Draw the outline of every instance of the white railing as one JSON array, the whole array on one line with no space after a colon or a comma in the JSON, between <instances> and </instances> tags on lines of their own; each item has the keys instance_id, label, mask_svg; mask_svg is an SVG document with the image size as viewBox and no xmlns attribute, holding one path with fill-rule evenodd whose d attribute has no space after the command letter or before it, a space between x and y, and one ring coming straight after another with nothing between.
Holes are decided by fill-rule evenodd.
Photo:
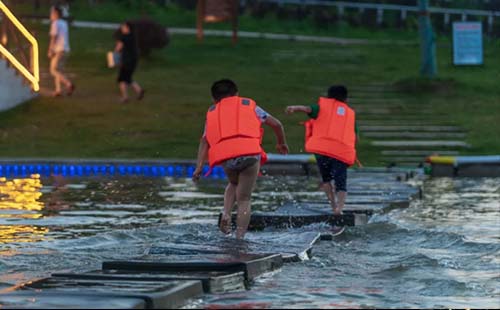
<instances>
[{"instance_id":1,"label":"white railing","mask_svg":"<svg viewBox=\"0 0 500 310\"><path fill-rule=\"evenodd\" d=\"M258 0L261 2L275 3L281 5L291 4L295 5L312 6L324 6L335 7L338 9L339 17L343 15L346 8L358 9L361 12L365 10L373 10L377 11L377 23L381 24L383 21L383 17L384 11L399 11L400 13L401 19L406 20L408 11L409 12L419 13L419 10L417 6L400 5L390 4L366 3L357 3L342 1L314 0ZM469 16L487 17L489 29L492 30L495 17L500 17L500 11L494 11L470 9L432 7L428 9L431 14L442 14L444 18L444 23L449 24L451 15L460 15L462 21L467 21Z\"/></svg>"}]
</instances>

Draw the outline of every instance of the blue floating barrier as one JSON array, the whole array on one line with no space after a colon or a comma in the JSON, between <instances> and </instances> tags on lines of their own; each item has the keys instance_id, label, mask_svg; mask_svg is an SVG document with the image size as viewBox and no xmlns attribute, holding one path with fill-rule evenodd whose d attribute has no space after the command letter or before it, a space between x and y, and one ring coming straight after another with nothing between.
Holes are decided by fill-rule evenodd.
<instances>
[{"instance_id":1,"label":"blue floating barrier","mask_svg":"<svg viewBox=\"0 0 500 310\"><path fill-rule=\"evenodd\" d=\"M145 176L151 176L151 168L148 166L144 166L142 170L143 170L142 173Z\"/></svg>"},{"instance_id":2,"label":"blue floating barrier","mask_svg":"<svg viewBox=\"0 0 500 310\"><path fill-rule=\"evenodd\" d=\"M74 166L72 165L70 165L68 171L69 169L69 175L71 176L75 176L76 172L76 170Z\"/></svg>"},{"instance_id":3,"label":"blue floating barrier","mask_svg":"<svg viewBox=\"0 0 500 310\"><path fill-rule=\"evenodd\" d=\"M29 174L33 174L37 173L36 168L34 165L30 165L29 164L28 169Z\"/></svg>"},{"instance_id":4,"label":"blue floating barrier","mask_svg":"<svg viewBox=\"0 0 500 310\"><path fill-rule=\"evenodd\" d=\"M168 166L167 169L167 175L172 177L173 175L174 177L174 173L175 171L173 166Z\"/></svg>"},{"instance_id":5,"label":"blue floating barrier","mask_svg":"<svg viewBox=\"0 0 500 310\"><path fill-rule=\"evenodd\" d=\"M195 169L195 167L193 166L189 166L187 169L187 177L191 178L193 176Z\"/></svg>"},{"instance_id":6,"label":"blue floating barrier","mask_svg":"<svg viewBox=\"0 0 500 310\"><path fill-rule=\"evenodd\" d=\"M106 175L108 170L107 166L100 166L99 169L100 174L105 175Z\"/></svg>"},{"instance_id":7,"label":"blue floating barrier","mask_svg":"<svg viewBox=\"0 0 500 310\"><path fill-rule=\"evenodd\" d=\"M92 167L87 165L84 168L84 174L87 176L91 175L92 171Z\"/></svg>"},{"instance_id":8,"label":"blue floating barrier","mask_svg":"<svg viewBox=\"0 0 500 310\"><path fill-rule=\"evenodd\" d=\"M84 175L84 171L83 166L79 165L77 166L76 167L76 173L78 176L82 176Z\"/></svg>"},{"instance_id":9,"label":"blue floating barrier","mask_svg":"<svg viewBox=\"0 0 500 310\"><path fill-rule=\"evenodd\" d=\"M140 166L135 166L134 169L134 173L138 175L142 174L142 167Z\"/></svg>"},{"instance_id":10,"label":"blue floating barrier","mask_svg":"<svg viewBox=\"0 0 500 310\"><path fill-rule=\"evenodd\" d=\"M99 166L92 166L92 171L94 175L98 175L99 173Z\"/></svg>"},{"instance_id":11,"label":"blue floating barrier","mask_svg":"<svg viewBox=\"0 0 500 310\"><path fill-rule=\"evenodd\" d=\"M163 166L160 166L159 168L159 172L160 176L167 176L167 168Z\"/></svg>"},{"instance_id":12,"label":"blue floating barrier","mask_svg":"<svg viewBox=\"0 0 500 310\"><path fill-rule=\"evenodd\" d=\"M126 167L122 165L121 164L118 168L118 170L120 174L121 175L125 175L126 173Z\"/></svg>"},{"instance_id":13,"label":"blue floating barrier","mask_svg":"<svg viewBox=\"0 0 500 310\"><path fill-rule=\"evenodd\" d=\"M52 169L52 173L55 175L59 175L60 173L60 167L58 165L54 165Z\"/></svg>"},{"instance_id":14,"label":"blue floating barrier","mask_svg":"<svg viewBox=\"0 0 500 310\"><path fill-rule=\"evenodd\" d=\"M42 165L38 165L35 167L35 171L34 173L42 175L44 174L44 169Z\"/></svg>"},{"instance_id":15,"label":"blue floating barrier","mask_svg":"<svg viewBox=\"0 0 500 310\"><path fill-rule=\"evenodd\" d=\"M151 169L151 174L154 176L158 176L160 175L159 168L156 166L152 166Z\"/></svg>"},{"instance_id":16,"label":"blue floating barrier","mask_svg":"<svg viewBox=\"0 0 500 310\"><path fill-rule=\"evenodd\" d=\"M127 166L127 174L131 174L130 175L134 173L134 170L133 166Z\"/></svg>"},{"instance_id":17,"label":"blue floating barrier","mask_svg":"<svg viewBox=\"0 0 500 310\"><path fill-rule=\"evenodd\" d=\"M108 173L111 175L115 175L116 171L116 167L114 166L109 166L108 169Z\"/></svg>"},{"instance_id":18,"label":"blue floating barrier","mask_svg":"<svg viewBox=\"0 0 500 310\"><path fill-rule=\"evenodd\" d=\"M4 172L6 177L10 176L12 168L10 165L6 165L4 169Z\"/></svg>"},{"instance_id":19,"label":"blue floating barrier","mask_svg":"<svg viewBox=\"0 0 500 310\"><path fill-rule=\"evenodd\" d=\"M48 177L49 175L50 177L51 170L51 166L49 165L44 165L43 168L43 174Z\"/></svg>"},{"instance_id":20,"label":"blue floating barrier","mask_svg":"<svg viewBox=\"0 0 500 310\"><path fill-rule=\"evenodd\" d=\"M179 165L178 164L175 168L175 176L178 177L183 177L184 175L184 167Z\"/></svg>"},{"instance_id":21,"label":"blue floating barrier","mask_svg":"<svg viewBox=\"0 0 500 310\"><path fill-rule=\"evenodd\" d=\"M20 171L20 167L16 165L14 165L12 170L12 174L15 176L18 176Z\"/></svg>"}]
</instances>

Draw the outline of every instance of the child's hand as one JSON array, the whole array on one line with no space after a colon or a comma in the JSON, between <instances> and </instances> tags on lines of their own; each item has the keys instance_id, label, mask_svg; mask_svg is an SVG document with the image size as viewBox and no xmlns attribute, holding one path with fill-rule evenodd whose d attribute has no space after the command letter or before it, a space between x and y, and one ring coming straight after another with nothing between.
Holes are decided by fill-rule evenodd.
<instances>
[{"instance_id":1,"label":"child's hand","mask_svg":"<svg viewBox=\"0 0 500 310\"><path fill-rule=\"evenodd\" d=\"M285 113L291 115L289 114L293 114L296 111L294 106L287 106L286 110L285 108Z\"/></svg>"},{"instance_id":2,"label":"child's hand","mask_svg":"<svg viewBox=\"0 0 500 310\"><path fill-rule=\"evenodd\" d=\"M196 183L200 180L202 172L202 168L195 168L197 169L193 172L192 181Z\"/></svg>"},{"instance_id":3,"label":"child's hand","mask_svg":"<svg viewBox=\"0 0 500 310\"><path fill-rule=\"evenodd\" d=\"M289 153L289 148L287 144L278 144L276 147L277 150L279 154L285 155Z\"/></svg>"}]
</instances>

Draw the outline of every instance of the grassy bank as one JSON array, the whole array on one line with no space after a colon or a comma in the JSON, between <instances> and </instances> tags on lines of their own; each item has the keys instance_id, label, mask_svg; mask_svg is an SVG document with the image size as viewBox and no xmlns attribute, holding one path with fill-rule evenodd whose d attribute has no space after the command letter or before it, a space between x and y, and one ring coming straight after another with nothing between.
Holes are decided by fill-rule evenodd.
<instances>
[{"instance_id":1,"label":"grassy bank","mask_svg":"<svg viewBox=\"0 0 500 310\"><path fill-rule=\"evenodd\" d=\"M198 140L202 131L205 113L210 104L209 87L214 80L224 77L231 77L239 83L242 96L254 97L260 105L284 122L292 152L302 152L303 130L299 123L304 117L283 115L284 107L289 104L310 104L332 83L343 83L349 86L378 83L394 83L415 75L419 66L419 48L415 45L338 46L326 44L286 42L245 39L233 47L227 38L209 38L200 46L193 37L175 36L169 48L154 53L151 58L141 62L136 78L148 90L146 100L141 103L119 104L115 71L104 68L104 53L114 45L110 31L73 29L71 34L73 51L67 69L76 75L77 91L72 98L39 98L8 112L0 113L0 157L102 157L125 158L195 158ZM441 45L439 51L439 70L443 86L433 90L417 85L396 96L410 104L419 105L437 115L445 114L447 119L470 130L469 141L474 147L470 153L500 153L500 146L496 133L500 131L498 72L500 64L498 43L490 42L486 45L486 66L458 68L451 65L449 45ZM374 165L379 162L375 151L364 138L360 150L360 157L365 164ZM265 141L266 148L272 152L274 146L272 134L268 132ZM40 36L43 52L47 44L45 36ZM46 33L46 27L37 26L37 33ZM47 67L47 60L43 59L43 67Z\"/></svg>"}]
</instances>

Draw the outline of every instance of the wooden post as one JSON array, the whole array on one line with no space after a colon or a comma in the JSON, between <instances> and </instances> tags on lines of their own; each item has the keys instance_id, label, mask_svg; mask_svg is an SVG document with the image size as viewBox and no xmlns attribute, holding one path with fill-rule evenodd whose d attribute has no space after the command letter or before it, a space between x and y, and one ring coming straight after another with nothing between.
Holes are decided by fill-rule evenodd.
<instances>
[{"instance_id":1,"label":"wooden post","mask_svg":"<svg viewBox=\"0 0 500 310\"><path fill-rule=\"evenodd\" d=\"M231 20L232 18L233 37L232 35L233 44L236 44L238 40L238 34L239 14L239 1L237 0L231 0L232 4L232 15Z\"/></svg>"},{"instance_id":2,"label":"wooden post","mask_svg":"<svg viewBox=\"0 0 500 310\"><path fill-rule=\"evenodd\" d=\"M199 42L202 42L204 37L203 30L203 26L205 15L206 0L198 0L197 7L197 38Z\"/></svg>"}]
</instances>

